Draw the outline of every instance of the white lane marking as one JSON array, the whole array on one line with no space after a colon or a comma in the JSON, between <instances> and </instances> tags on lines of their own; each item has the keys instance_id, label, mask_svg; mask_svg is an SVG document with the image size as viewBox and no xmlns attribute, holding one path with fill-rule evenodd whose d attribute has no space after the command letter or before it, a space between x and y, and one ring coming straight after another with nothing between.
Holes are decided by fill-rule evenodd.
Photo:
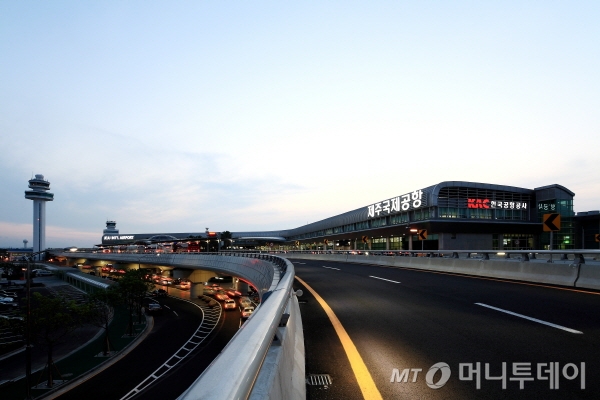
<instances>
[{"instance_id":1,"label":"white lane marking","mask_svg":"<svg viewBox=\"0 0 600 400\"><path fill-rule=\"evenodd\" d=\"M336 270L341 270L338 268L330 267L322 266L324 268Z\"/></svg>"},{"instance_id":2,"label":"white lane marking","mask_svg":"<svg viewBox=\"0 0 600 400\"><path fill-rule=\"evenodd\" d=\"M369 276L369 277L382 280L394 283L400 283L402 282L387 279L379 277L373 276Z\"/></svg>"},{"instance_id":3,"label":"white lane marking","mask_svg":"<svg viewBox=\"0 0 600 400\"><path fill-rule=\"evenodd\" d=\"M520 314L505 310L491 306L481 303L474 303L477 305L492 309L498 311L505 313L522 318L542 324L552 327L567 331L568 332L578 334L583 334L583 332L548 322Z\"/></svg>"},{"instance_id":4,"label":"white lane marking","mask_svg":"<svg viewBox=\"0 0 600 400\"><path fill-rule=\"evenodd\" d=\"M180 316L176 313L178 312L173 311L173 312L176 316Z\"/></svg>"}]
</instances>

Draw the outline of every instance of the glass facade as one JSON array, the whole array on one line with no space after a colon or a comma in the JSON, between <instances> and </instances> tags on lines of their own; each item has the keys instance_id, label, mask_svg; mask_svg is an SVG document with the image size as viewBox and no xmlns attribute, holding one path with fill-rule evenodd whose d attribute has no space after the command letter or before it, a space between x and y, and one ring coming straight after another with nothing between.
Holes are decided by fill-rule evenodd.
<instances>
[{"instance_id":1,"label":"glass facade","mask_svg":"<svg viewBox=\"0 0 600 400\"><path fill-rule=\"evenodd\" d=\"M390 240L390 250L403 250L402 243L403 245L403 238L401 237L391 237Z\"/></svg>"},{"instance_id":2,"label":"glass facade","mask_svg":"<svg viewBox=\"0 0 600 400\"><path fill-rule=\"evenodd\" d=\"M386 250L386 246L387 240L386 238L374 238L372 239L371 248L373 250Z\"/></svg>"},{"instance_id":3,"label":"glass facade","mask_svg":"<svg viewBox=\"0 0 600 400\"><path fill-rule=\"evenodd\" d=\"M438 214L440 218L444 218L498 220L518 220L525 221L529 220L529 210L531 206L531 195L523 193L468 187L446 187L441 189L438 199Z\"/></svg>"},{"instance_id":4,"label":"glass facade","mask_svg":"<svg viewBox=\"0 0 600 400\"><path fill-rule=\"evenodd\" d=\"M489 184L451 181L438 184L421 190L429 196L420 207L406 208L400 203L391 206L387 214L371 212L371 206L344 214L339 220L339 225L335 225L336 217L329 219L331 225L327 226L319 225L318 230L290 236L290 240L317 240L336 234L336 240L349 240L356 245L358 249L367 249L359 238L363 235L374 236L384 235L384 238L372 239L368 247L374 250L399 250L408 248L407 238L402 239L408 228L428 229L428 239L424 245L448 247L458 243L437 240L437 234L445 233L456 239L456 233L467 233L471 235L493 235L493 242L477 241L459 244L459 246L492 246L492 250L521 250L548 249L550 245L550 233L541 233L541 224L544 213L559 213L561 217L561 230L553 233L553 249L571 249L576 247L575 236L573 204L574 193L559 185L552 185L531 189ZM421 247L415 236L412 246L416 248ZM581 236L582 228L578 228Z\"/></svg>"},{"instance_id":5,"label":"glass facade","mask_svg":"<svg viewBox=\"0 0 600 400\"><path fill-rule=\"evenodd\" d=\"M554 199L552 200L546 200L538 202L537 208L538 218L540 222L544 220L544 215L556 213L560 214L560 230L555 232L543 232L540 236L540 244L543 249L550 249L550 237L553 237L552 250L567 249L575 249L574 236L574 220L573 201L569 199Z\"/></svg>"},{"instance_id":6,"label":"glass facade","mask_svg":"<svg viewBox=\"0 0 600 400\"><path fill-rule=\"evenodd\" d=\"M492 241L492 250L534 250L534 235L528 234L494 234Z\"/></svg>"}]
</instances>

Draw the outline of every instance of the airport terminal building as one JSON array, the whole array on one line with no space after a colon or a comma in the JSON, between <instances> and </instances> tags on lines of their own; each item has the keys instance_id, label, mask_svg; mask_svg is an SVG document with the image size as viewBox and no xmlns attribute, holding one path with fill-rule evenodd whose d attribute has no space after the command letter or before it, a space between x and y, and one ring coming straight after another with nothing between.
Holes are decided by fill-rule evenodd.
<instances>
[{"instance_id":1,"label":"airport terminal building","mask_svg":"<svg viewBox=\"0 0 600 400\"><path fill-rule=\"evenodd\" d=\"M219 244L239 248L323 250L327 249L344 250L534 250L549 249L552 236L552 249L598 248L597 238L599 233L600 213L594 210L576 215L573 210L574 193L561 185L554 184L531 189L503 185L457 181L446 181L374 203L351 211L293 229L259 232L231 232L230 239L225 244L218 233L205 232L141 234L119 234L114 221L108 221L100 246L123 246L137 244L167 242L195 245L202 251L219 249ZM544 230L544 215L559 214L555 221L559 226L551 232Z\"/></svg>"}]
</instances>

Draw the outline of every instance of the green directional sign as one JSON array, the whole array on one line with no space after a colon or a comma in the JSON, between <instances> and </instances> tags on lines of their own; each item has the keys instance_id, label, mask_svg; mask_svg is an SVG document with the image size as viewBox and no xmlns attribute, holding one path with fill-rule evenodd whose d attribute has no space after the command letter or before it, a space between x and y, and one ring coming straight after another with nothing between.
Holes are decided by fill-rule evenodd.
<instances>
[{"instance_id":1,"label":"green directional sign","mask_svg":"<svg viewBox=\"0 0 600 400\"><path fill-rule=\"evenodd\" d=\"M561 224L560 215L560 214L556 213L551 213L553 214L544 214L543 217L543 231L547 232L560 231Z\"/></svg>"}]
</instances>

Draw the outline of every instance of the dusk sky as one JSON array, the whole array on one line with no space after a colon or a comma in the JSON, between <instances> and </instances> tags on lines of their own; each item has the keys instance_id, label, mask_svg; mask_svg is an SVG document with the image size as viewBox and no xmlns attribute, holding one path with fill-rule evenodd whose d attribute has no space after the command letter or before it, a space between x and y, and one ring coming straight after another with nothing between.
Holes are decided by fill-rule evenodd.
<instances>
[{"instance_id":1,"label":"dusk sky","mask_svg":"<svg viewBox=\"0 0 600 400\"><path fill-rule=\"evenodd\" d=\"M599 149L600 142L600 2L481 1L174 1L5 1L0 1L0 247L22 247L24 238L32 245L32 201L23 198L29 179L40 173L50 182L55 201L47 203L47 247L88 246L99 243L106 220L115 220L121 233L204 232L206 227L214 231L262 231L294 228L447 180L490 183L530 188L559 183L575 193L575 212L600 209Z\"/></svg>"}]
</instances>

